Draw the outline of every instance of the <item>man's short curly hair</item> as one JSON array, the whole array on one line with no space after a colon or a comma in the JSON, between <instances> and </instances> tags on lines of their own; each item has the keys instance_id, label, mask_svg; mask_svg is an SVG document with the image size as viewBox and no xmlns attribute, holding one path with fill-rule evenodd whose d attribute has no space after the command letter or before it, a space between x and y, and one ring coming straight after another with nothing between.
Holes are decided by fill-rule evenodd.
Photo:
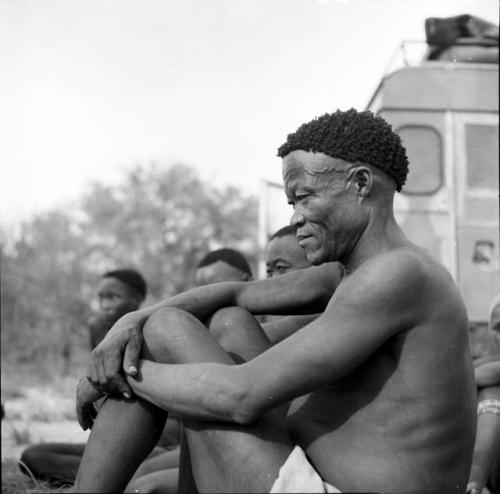
<instances>
[{"instance_id":1,"label":"man's short curly hair","mask_svg":"<svg viewBox=\"0 0 500 494\"><path fill-rule=\"evenodd\" d=\"M239 251L229 248L223 248L210 252L197 264L197 269L208 266L217 262L222 261L231 266L239 270L252 276L252 271L244 255Z\"/></svg>"},{"instance_id":2,"label":"man's short curly hair","mask_svg":"<svg viewBox=\"0 0 500 494\"><path fill-rule=\"evenodd\" d=\"M406 180L408 172L408 160L406 151L399 137L385 120L369 111L359 112L352 108L344 112L339 110L331 114L326 114L300 126L295 133L289 134L286 141L278 150L278 156L283 158L291 152L297 150L312 152L320 152L334 158L339 158L352 163L360 162L375 166L385 171L396 183L396 189L399 193Z\"/></svg>"},{"instance_id":3,"label":"man's short curly hair","mask_svg":"<svg viewBox=\"0 0 500 494\"><path fill-rule=\"evenodd\" d=\"M147 284L142 275L137 271L133 269L118 269L116 270L109 271L103 274L102 278L106 278L110 277L115 278L119 280L138 293L143 300L146 296L147 290Z\"/></svg>"},{"instance_id":4,"label":"man's short curly hair","mask_svg":"<svg viewBox=\"0 0 500 494\"><path fill-rule=\"evenodd\" d=\"M295 237L297 229L297 227L293 225L287 225L283 227L282 227L275 232L270 236L269 241L279 238L285 237L291 235Z\"/></svg>"}]
</instances>

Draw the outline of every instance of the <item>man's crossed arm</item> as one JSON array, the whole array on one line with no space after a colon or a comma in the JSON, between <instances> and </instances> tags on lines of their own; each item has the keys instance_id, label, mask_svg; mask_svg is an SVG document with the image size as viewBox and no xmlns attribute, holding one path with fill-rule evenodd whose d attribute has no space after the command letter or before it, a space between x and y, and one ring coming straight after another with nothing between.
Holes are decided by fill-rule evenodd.
<instances>
[{"instance_id":1,"label":"man's crossed arm","mask_svg":"<svg viewBox=\"0 0 500 494\"><path fill-rule=\"evenodd\" d=\"M368 263L342 282L321 316L289 337L248 362L240 365L227 365L211 363L189 364L160 364L141 360L138 379L128 377L128 382L136 394L160 407L180 415L201 420L227 421L238 423L250 423L265 412L291 399L338 380L356 368L390 338L405 328L417 325L423 311L420 303L415 303L425 291L425 281L415 276L416 265L404 258L399 261L392 259L390 263ZM384 280L375 285L372 280ZM330 294L336 288L331 285ZM257 308L250 301L251 308Z\"/></svg>"},{"instance_id":2,"label":"man's crossed arm","mask_svg":"<svg viewBox=\"0 0 500 494\"><path fill-rule=\"evenodd\" d=\"M254 282L227 282L204 286L182 293L155 305L127 314L117 321L101 343L92 351L87 376L93 385L106 392L131 397L131 391L122 374L122 368L128 376L135 376L142 346L142 327L149 316L158 310L167 307L174 307L185 311L203 321L221 308L232 306L239 306L245 308L254 314L306 314L319 312L323 310L342 278L342 270L336 262L289 273L282 276Z\"/></svg>"}]
</instances>

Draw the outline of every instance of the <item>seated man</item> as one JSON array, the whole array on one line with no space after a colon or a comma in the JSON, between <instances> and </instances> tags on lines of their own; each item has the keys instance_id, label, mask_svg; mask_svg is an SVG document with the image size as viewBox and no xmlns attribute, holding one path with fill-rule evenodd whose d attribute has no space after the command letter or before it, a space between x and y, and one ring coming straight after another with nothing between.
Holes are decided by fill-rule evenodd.
<instances>
[{"instance_id":1,"label":"seated man","mask_svg":"<svg viewBox=\"0 0 500 494\"><path fill-rule=\"evenodd\" d=\"M78 391L79 420L84 429L94 424L77 477L76 489L81 492L114 492L122 490L136 467L154 446L168 412L181 415L189 444L195 481L199 492L268 492L381 491L425 493L464 492L471 463L476 421L476 394L467 333L467 316L464 303L450 274L426 252L409 241L394 219L393 194L404 186L409 165L401 141L384 120L368 112L348 111L325 115L301 126L280 149L286 194L294 209L292 220L299 243L313 266L261 281L219 283L193 289L153 306L122 317L93 352L86 379L81 380ZM272 347L253 314L299 314L320 312L321 316ZM223 324L245 329L253 344L230 349L242 359L239 364L217 343L201 320L211 327ZM96 416L92 403L106 390L117 397L108 400ZM309 394L298 406L287 407L290 400ZM343 263L345 274L335 265L319 266L332 261Z\"/></svg>"},{"instance_id":2,"label":"seated man","mask_svg":"<svg viewBox=\"0 0 500 494\"><path fill-rule=\"evenodd\" d=\"M490 351L488 355L474 359L475 380L478 391L478 416L476 437L472 465L467 492L474 494L481 494L487 492L495 493L500 492L500 293L494 300L491 307L489 321Z\"/></svg>"},{"instance_id":3,"label":"seated man","mask_svg":"<svg viewBox=\"0 0 500 494\"><path fill-rule=\"evenodd\" d=\"M304 249L301 248L297 241L296 234L296 227L289 225L278 229L270 238L266 248L265 257L267 278L280 275L303 268L310 267L310 263L307 259ZM282 340L316 318L318 315L297 315L295 316L266 316L265 322L262 326L263 330L273 345Z\"/></svg>"},{"instance_id":4,"label":"seated man","mask_svg":"<svg viewBox=\"0 0 500 494\"><path fill-rule=\"evenodd\" d=\"M141 274L129 268L106 272L101 278L97 290L97 294L99 306L99 313L89 321L89 333L91 350L97 346L114 323L126 313L137 310L145 299L147 287L144 279ZM65 484L74 482L85 446L85 444L75 443L43 443L28 447L21 455L21 470L28 468L35 478L51 481L55 484Z\"/></svg>"}]
</instances>

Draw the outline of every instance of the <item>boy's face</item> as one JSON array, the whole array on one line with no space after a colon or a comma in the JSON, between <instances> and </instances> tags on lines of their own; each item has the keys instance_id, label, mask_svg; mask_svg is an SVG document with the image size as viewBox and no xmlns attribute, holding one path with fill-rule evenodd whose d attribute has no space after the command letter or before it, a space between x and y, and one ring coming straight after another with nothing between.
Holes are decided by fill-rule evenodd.
<instances>
[{"instance_id":1,"label":"boy's face","mask_svg":"<svg viewBox=\"0 0 500 494\"><path fill-rule=\"evenodd\" d=\"M141 302L140 296L130 287L118 279L113 277L107 277L100 280L97 296L98 296L99 308L105 317L113 319L117 319L127 313L138 309Z\"/></svg>"},{"instance_id":2,"label":"boy's face","mask_svg":"<svg viewBox=\"0 0 500 494\"><path fill-rule=\"evenodd\" d=\"M268 244L266 251L266 267L267 277L271 277L283 274L289 271L305 268L310 266L304 250L299 245L294 235L290 234L272 239Z\"/></svg>"}]
</instances>

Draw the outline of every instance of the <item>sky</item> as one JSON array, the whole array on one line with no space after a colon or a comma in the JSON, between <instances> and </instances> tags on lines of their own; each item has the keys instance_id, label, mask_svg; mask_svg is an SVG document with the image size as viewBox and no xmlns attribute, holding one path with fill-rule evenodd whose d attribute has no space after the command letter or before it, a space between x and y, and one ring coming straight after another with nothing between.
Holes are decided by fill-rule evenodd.
<instances>
[{"instance_id":1,"label":"sky","mask_svg":"<svg viewBox=\"0 0 500 494\"><path fill-rule=\"evenodd\" d=\"M262 179L281 182L281 164L275 150L302 123L324 113L352 107L364 109L399 44L405 39L425 40L424 21L426 17L445 17L468 13L498 23L498 0L117 0L0 0L0 227L6 227L52 207L72 207L91 181L113 184L119 182L125 170L135 165L155 162L165 167L177 161L196 167L205 180L218 185L235 184L250 193L257 193Z\"/></svg>"}]
</instances>

